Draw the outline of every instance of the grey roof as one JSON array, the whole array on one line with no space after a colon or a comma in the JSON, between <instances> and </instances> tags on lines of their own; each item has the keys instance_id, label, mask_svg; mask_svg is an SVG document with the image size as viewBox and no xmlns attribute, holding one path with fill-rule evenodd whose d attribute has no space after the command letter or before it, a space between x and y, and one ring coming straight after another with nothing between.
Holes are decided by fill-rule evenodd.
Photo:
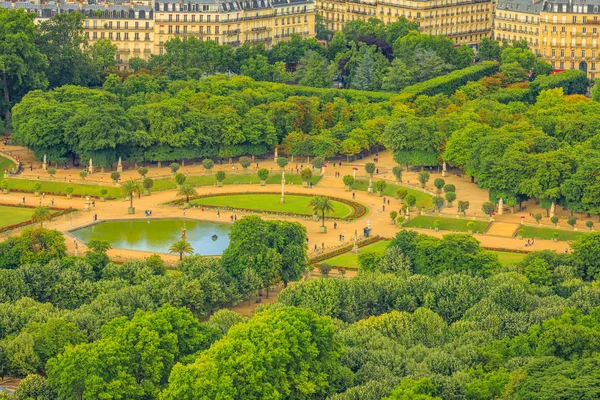
<instances>
[{"instance_id":1,"label":"grey roof","mask_svg":"<svg viewBox=\"0 0 600 400\"><path fill-rule=\"evenodd\" d=\"M539 1L535 3L530 0L498 0L497 10L501 10L516 11L526 13L535 14L539 14L543 7L544 1Z\"/></svg>"}]
</instances>

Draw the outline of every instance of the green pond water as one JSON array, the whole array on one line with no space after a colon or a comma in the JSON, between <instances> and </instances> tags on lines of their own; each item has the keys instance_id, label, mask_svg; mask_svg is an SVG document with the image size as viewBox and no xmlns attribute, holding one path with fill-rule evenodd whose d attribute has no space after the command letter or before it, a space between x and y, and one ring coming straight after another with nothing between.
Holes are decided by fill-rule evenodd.
<instances>
[{"instance_id":1,"label":"green pond water","mask_svg":"<svg viewBox=\"0 0 600 400\"><path fill-rule=\"evenodd\" d=\"M145 251L159 253L168 253L170 246L181 239L182 229L186 228L186 239L192 246L195 254L206 255L221 255L229 243L230 225L209 222L177 219L149 219L145 220L133 220L107 221L72 231L73 235L86 242L90 240L103 240L109 242L113 248ZM216 235L216 239L212 235Z\"/></svg>"}]
</instances>

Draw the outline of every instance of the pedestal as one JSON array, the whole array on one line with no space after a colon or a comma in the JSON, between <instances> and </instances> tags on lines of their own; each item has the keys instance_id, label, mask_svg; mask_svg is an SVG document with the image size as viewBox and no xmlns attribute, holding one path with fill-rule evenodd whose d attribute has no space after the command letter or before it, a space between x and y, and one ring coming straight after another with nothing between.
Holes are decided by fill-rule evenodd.
<instances>
[{"instance_id":1,"label":"pedestal","mask_svg":"<svg viewBox=\"0 0 600 400\"><path fill-rule=\"evenodd\" d=\"M47 164L45 161L42 165L42 169L45 170L47 170Z\"/></svg>"},{"instance_id":2,"label":"pedestal","mask_svg":"<svg viewBox=\"0 0 600 400\"><path fill-rule=\"evenodd\" d=\"M84 203L84 211L91 211L91 202L90 200L86 200Z\"/></svg>"},{"instance_id":3,"label":"pedestal","mask_svg":"<svg viewBox=\"0 0 600 400\"><path fill-rule=\"evenodd\" d=\"M117 172L122 173L123 171L123 167L120 163L118 166L117 164L117 168L116 170Z\"/></svg>"}]
</instances>

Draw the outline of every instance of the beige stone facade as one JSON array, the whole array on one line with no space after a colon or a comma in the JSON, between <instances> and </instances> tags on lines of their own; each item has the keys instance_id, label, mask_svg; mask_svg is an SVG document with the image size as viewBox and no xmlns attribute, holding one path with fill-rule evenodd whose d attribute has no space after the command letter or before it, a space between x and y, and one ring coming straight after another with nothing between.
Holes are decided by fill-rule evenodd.
<instances>
[{"instance_id":1,"label":"beige stone facade","mask_svg":"<svg viewBox=\"0 0 600 400\"><path fill-rule=\"evenodd\" d=\"M222 0L157 0L152 2L143 2L119 4L108 4L58 3L0 2L0 7L9 8L22 8L36 14L36 22L40 22L60 12L79 12L85 15L84 27L86 36L91 44L100 39L109 39L118 47L117 60L119 67L125 67L130 59L134 57L148 59L151 54L162 54L164 43L171 38L195 37L201 40L212 40L219 44L229 44L235 47L247 42L255 44L264 43L267 48L280 41L286 40L293 34L298 34L305 38L314 37L316 16L314 2L310 0L259 0L226 2Z\"/></svg>"},{"instance_id":2,"label":"beige stone facade","mask_svg":"<svg viewBox=\"0 0 600 400\"><path fill-rule=\"evenodd\" d=\"M600 27L600 2L596 0L580 0L540 1L534 3L529 1L515 0L500 0L497 5L494 33L495 39L512 41L525 39L532 50L541 58L553 65L554 69L558 70L579 69L587 72L589 78L595 78L600 71L600 67L597 63L598 49L598 38Z\"/></svg>"},{"instance_id":3,"label":"beige stone facade","mask_svg":"<svg viewBox=\"0 0 600 400\"><path fill-rule=\"evenodd\" d=\"M317 10L323 17L329 29L335 31L341 30L345 23L358 19L367 20L371 18L377 18L386 23L392 23L404 16L409 20L417 23L422 33L437 35L444 35L453 40L455 44L476 44L481 38L491 36L494 6L491 0L436 0L432 1L400 0L317 0Z\"/></svg>"}]
</instances>

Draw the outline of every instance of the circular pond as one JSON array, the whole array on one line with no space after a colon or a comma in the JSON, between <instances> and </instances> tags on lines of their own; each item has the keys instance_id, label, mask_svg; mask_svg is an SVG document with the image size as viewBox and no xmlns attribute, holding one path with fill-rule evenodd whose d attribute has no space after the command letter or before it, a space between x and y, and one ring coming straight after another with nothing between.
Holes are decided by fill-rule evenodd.
<instances>
[{"instance_id":1,"label":"circular pond","mask_svg":"<svg viewBox=\"0 0 600 400\"><path fill-rule=\"evenodd\" d=\"M112 248L116 248L145 251L159 253L168 253L171 245L181 239L183 228L186 232L186 239L192 246L195 254L206 255L221 255L229 244L229 236L230 226L225 224L184 219L153 219L143 220L115 220L102 222L72 231L73 235L85 242L92 240L103 240L109 242Z\"/></svg>"}]
</instances>

